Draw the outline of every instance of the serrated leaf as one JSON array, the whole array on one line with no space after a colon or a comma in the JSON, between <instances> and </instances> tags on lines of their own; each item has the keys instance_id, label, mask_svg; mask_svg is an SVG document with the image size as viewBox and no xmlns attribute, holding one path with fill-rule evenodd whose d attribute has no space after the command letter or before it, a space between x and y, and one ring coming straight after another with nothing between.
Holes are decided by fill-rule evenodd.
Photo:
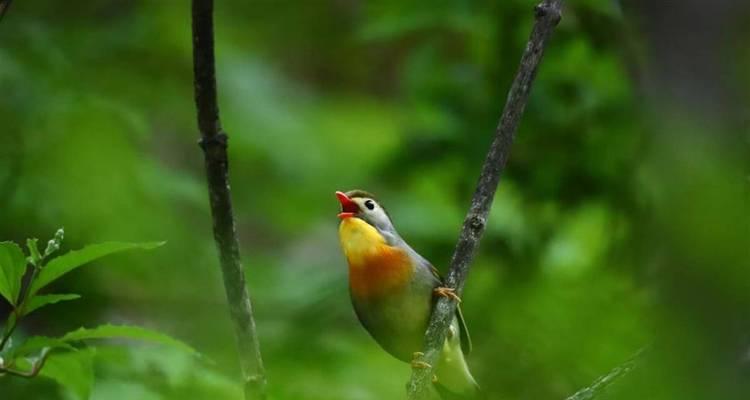
<instances>
[{"instance_id":1,"label":"serrated leaf","mask_svg":"<svg viewBox=\"0 0 750 400\"><path fill-rule=\"evenodd\" d=\"M89 245L79 250L69 252L53 259L43 268L31 286L30 295L37 293L40 289L69 272L99 258L115 253L133 249L152 249L160 246L165 242L139 243L109 242L97 244Z\"/></svg>"},{"instance_id":2,"label":"serrated leaf","mask_svg":"<svg viewBox=\"0 0 750 400\"><path fill-rule=\"evenodd\" d=\"M74 300L80 298L81 296L77 294L52 294L48 295L36 295L32 297L27 301L23 311L23 315L27 315L38 309L47 305L54 304L59 302L64 301Z\"/></svg>"},{"instance_id":3,"label":"serrated leaf","mask_svg":"<svg viewBox=\"0 0 750 400\"><path fill-rule=\"evenodd\" d=\"M0 294L13 305L16 305L21 287L21 281L26 270L26 260L24 255L19 246L12 242L0 242Z\"/></svg>"},{"instance_id":4,"label":"serrated leaf","mask_svg":"<svg viewBox=\"0 0 750 400\"><path fill-rule=\"evenodd\" d=\"M110 325L109 324L90 329L80 328L65 335L59 339L65 342L71 342L94 339L113 339L117 338L124 339L133 339L147 341L173 347L194 354L199 354L192 347L181 341L159 332L136 326Z\"/></svg>"},{"instance_id":5,"label":"serrated leaf","mask_svg":"<svg viewBox=\"0 0 750 400\"><path fill-rule=\"evenodd\" d=\"M31 355L45 348L61 348L72 351L77 350L66 342L58 338L39 336L34 336L29 338L17 346L12 347L7 355L8 360Z\"/></svg>"},{"instance_id":6,"label":"serrated leaf","mask_svg":"<svg viewBox=\"0 0 750 400\"><path fill-rule=\"evenodd\" d=\"M88 348L80 351L55 354L50 355L39 374L54 380L71 391L79 400L84 400L88 399L93 385L93 360L95 353L95 349Z\"/></svg>"}]
</instances>

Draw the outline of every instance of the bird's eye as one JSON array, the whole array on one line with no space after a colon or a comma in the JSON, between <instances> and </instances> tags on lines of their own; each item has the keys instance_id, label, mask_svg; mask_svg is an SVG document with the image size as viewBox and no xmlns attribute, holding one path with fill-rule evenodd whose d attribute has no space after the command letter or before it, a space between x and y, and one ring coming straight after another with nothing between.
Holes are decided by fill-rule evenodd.
<instances>
[{"instance_id":1,"label":"bird's eye","mask_svg":"<svg viewBox=\"0 0 750 400\"><path fill-rule=\"evenodd\" d=\"M370 210L373 210L375 207L375 205L373 201L371 200L366 200L364 203L365 207Z\"/></svg>"}]
</instances>

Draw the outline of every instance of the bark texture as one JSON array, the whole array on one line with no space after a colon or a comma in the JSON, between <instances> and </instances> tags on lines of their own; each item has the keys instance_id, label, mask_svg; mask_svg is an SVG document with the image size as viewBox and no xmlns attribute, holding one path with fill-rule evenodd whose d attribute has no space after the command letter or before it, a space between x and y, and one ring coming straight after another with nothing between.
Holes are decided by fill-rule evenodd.
<instances>
[{"instance_id":1,"label":"bark texture","mask_svg":"<svg viewBox=\"0 0 750 400\"><path fill-rule=\"evenodd\" d=\"M266 399L266 380L251 304L247 290L244 272L240 261L239 244L236 232L231 201L231 194L228 175L227 136L221 127L217 99L214 52L213 25L213 0L192 0L192 13L194 78L195 99L198 117L198 124L201 135L200 145L204 153L214 237L217 247L230 314L234 324L243 379L246 400L253 399Z\"/></svg>"},{"instance_id":2,"label":"bark texture","mask_svg":"<svg viewBox=\"0 0 750 400\"><path fill-rule=\"evenodd\" d=\"M452 288L460 295L473 258L485 229L488 215L500 178L501 173L506 164L519 122L524 110L547 41L561 18L562 0L544 0L534 8L536 21L521 59L519 69L510 89L495 135L486 158L450 264L449 272L446 278L445 286ZM426 332L423 353L419 360L431 365L436 365L449 326L455 311L456 302L442 296L436 303ZM432 368L414 368L407 389L409 400L428 399L433 373Z\"/></svg>"}]
</instances>

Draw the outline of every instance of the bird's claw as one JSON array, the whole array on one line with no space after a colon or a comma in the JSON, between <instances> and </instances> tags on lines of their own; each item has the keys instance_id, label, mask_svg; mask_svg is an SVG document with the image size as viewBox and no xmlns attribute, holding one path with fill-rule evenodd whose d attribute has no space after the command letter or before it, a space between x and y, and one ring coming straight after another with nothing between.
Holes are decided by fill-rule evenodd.
<instances>
[{"instance_id":1,"label":"bird's claw","mask_svg":"<svg viewBox=\"0 0 750 400\"><path fill-rule=\"evenodd\" d=\"M456 301L456 302L461 303L461 298L455 293L455 289L454 288L444 287L439 287L434 289L434 294L440 296L449 298Z\"/></svg>"},{"instance_id":2,"label":"bird's claw","mask_svg":"<svg viewBox=\"0 0 750 400\"><path fill-rule=\"evenodd\" d=\"M412 360L411 364L412 368L419 369L428 369L433 367L429 364L425 362L416 360Z\"/></svg>"},{"instance_id":3,"label":"bird's claw","mask_svg":"<svg viewBox=\"0 0 750 400\"><path fill-rule=\"evenodd\" d=\"M418 360L418 358L423 357L425 353L421 352L414 352L413 354L413 358L411 362L411 363L412 368L425 369L431 368L433 367L429 364L425 362Z\"/></svg>"}]
</instances>

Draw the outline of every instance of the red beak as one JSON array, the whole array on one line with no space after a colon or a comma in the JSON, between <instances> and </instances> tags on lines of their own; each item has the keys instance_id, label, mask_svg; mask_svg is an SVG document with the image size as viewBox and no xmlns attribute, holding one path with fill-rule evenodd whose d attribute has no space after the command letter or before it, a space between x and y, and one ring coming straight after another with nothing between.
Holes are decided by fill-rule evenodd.
<instances>
[{"instance_id":1,"label":"red beak","mask_svg":"<svg viewBox=\"0 0 750 400\"><path fill-rule=\"evenodd\" d=\"M335 194L341 204L342 212L338 214L338 218L344 219L352 217L359 211L359 206L353 201L344 193L340 191L336 191Z\"/></svg>"}]
</instances>

